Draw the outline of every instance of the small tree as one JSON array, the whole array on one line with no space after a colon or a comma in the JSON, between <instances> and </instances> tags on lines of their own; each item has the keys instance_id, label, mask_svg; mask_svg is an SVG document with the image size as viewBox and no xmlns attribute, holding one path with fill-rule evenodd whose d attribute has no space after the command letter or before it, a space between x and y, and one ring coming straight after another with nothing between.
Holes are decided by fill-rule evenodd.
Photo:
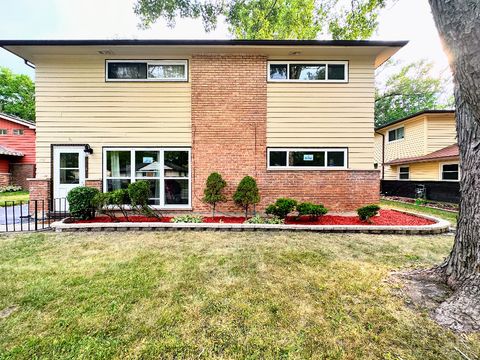
<instances>
[{"instance_id":1,"label":"small tree","mask_svg":"<svg viewBox=\"0 0 480 360\"><path fill-rule=\"evenodd\" d=\"M249 217L248 216L248 210L250 206L259 203L260 199L259 191L256 182L254 178L249 176L245 176L240 182L234 195L233 194L233 199L236 204L241 207L245 210L245 218Z\"/></svg>"},{"instance_id":2,"label":"small tree","mask_svg":"<svg viewBox=\"0 0 480 360\"><path fill-rule=\"evenodd\" d=\"M203 201L208 204L212 205L212 216L215 217L215 211L217 203L224 202L226 201L226 196L222 193L227 184L220 174L216 172L212 172L208 177L206 181L206 187L204 190L204 194Z\"/></svg>"}]
</instances>

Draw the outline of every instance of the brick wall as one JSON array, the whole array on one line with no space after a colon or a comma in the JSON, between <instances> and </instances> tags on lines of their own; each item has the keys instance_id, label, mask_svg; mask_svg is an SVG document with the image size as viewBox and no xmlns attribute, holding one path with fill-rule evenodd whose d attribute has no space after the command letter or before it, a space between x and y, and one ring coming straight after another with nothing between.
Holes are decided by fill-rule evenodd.
<instances>
[{"instance_id":1,"label":"brick wall","mask_svg":"<svg viewBox=\"0 0 480 360\"><path fill-rule=\"evenodd\" d=\"M39 200L38 206L43 208L44 211L47 212L49 211L51 195L51 183L50 179L38 179L32 178L28 180L29 184L30 198L30 207L29 211L33 214L34 210L34 200ZM43 206L39 204L42 202Z\"/></svg>"},{"instance_id":2,"label":"brick wall","mask_svg":"<svg viewBox=\"0 0 480 360\"><path fill-rule=\"evenodd\" d=\"M29 188L29 182L27 179L35 177L35 164L21 164L14 163L16 164L10 164L10 171L12 175L11 180L11 184L20 186L27 191Z\"/></svg>"},{"instance_id":3,"label":"brick wall","mask_svg":"<svg viewBox=\"0 0 480 360\"><path fill-rule=\"evenodd\" d=\"M10 185L11 178L11 174L9 173L0 173L0 186L5 186Z\"/></svg>"},{"instance_id":4,"label":"brick wall","mask_svg":"<svg viewBox=\"0 0 480 360\"><path fill-rule=\"evenodd\" d=\"M96 188L100 191L103 191L103 184L102 180L98 179L86 179L85 182L85 186L88 187Z\"/></svg>"}]
</instances>

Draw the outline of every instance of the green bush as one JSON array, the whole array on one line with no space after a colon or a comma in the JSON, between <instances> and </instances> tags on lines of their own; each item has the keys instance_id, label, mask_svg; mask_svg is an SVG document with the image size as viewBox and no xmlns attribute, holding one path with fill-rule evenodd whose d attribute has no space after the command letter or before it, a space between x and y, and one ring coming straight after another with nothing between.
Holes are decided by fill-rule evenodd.
<instances>
[{"instance_id":1,"label":"green bush","mask_svg":"<svg viewBox=\"0 0 480 360\"><path fill-rule=\"evenodd\" d=\"M141 180L131 183L130 183L127 190L131 205L132 209L145 216L152 217L158 217L158 215L149 205L149 199L151 196L150 183L144 180Z\"/></svg>"},{"instance_id":2,"label":"green bush","mask_svg":"<svg viewBox=\"0 0 480 360\"><path fill-rule=\"evenodd\" d=\"M282 219L285 219L290 212L294 211L297 205L297 201L293 199L285 198L278 198L274 204L272 204L268 205L265 212L270 215L272 215Z\"/></svg>"},{"instance_id":3,"label":"green bush","mask_svg":"<svg viewBox=\"0 0 480 360\"><path fill-rule=\"evenodd\" d=\"M76 187L69 191L67 196L67 200L69 204L69 211L71 215L75 218L85 220L93 218L95 215L95 209L93 201L94 197L99 193L99 189L88 187Z\"/></svg>"},{"instance_id":4,"label":"green bush","mask_svg":"<svg viewBox=\"0 0 480 360\"><path fill-rule=\"evenodd\" d=\"M203 221L203 217L199 215L196 215L186 214L184 215L180 215L175 217L171 219L171 222L176 223L202 223Z\"/></svg>"},{"instance_id":5,"label":"green bush","mask_svg":"<svg viewBox=\"0 0 480 360\"><path fill-rule=\"evenodd\" d=\"M11 185L7 185L5 186L1 186L0 189L0 193L11 192L15 192L23 190L21 186Z\"/></svg>"},{"instance_id":6,"label":"green bush","mask_svg":"<svg viewBox=\"0 0 480 360\"><path fill-rule=\"evenodd\" d=\"M316 220L321 216L325 215L328 211L323 205L324 204L315 204L308 202L303 202L298 205L296 209L297 209L299 217L300 216L310 216L311 220Z\"/></svg>"},{"instance_id":7,"label":"green bush","mask_svg":"<svg viewBox=\"0 0 480 360\"><path fill-rule=\"evenodd\" d=\"M254 178L249 176L245 176L240 182L238 186L236 191L233 196L233 199L236 204L244 209L245 213L245 218L249 217L248 216L248 210L250 206L259 203L260 199L259 191L256 182Z\"/></svg>"},{"instance_id":8,"label":"green bush","mask_svg":"<svg viewBox=\"0 0 480 360\"><path fill-rule=\"evenodd\" d=\"M375 204L370 204L372 205L367 205L358 209L357 208L357 213L361 221L369 221L371 217L377 215L380 208L379 206Z\"/></svg>"},{"instance_id":9,"label":"green bush","mask_svg":"<svg viewBox=\"0 0 480 360\"><path fill-rule=\"evenodd\" d=\"M416 199L415 200L415 205L421 206L425 206L427 204L427 200L426 200L422 198L418 198Z\"/></svg>"},{"instance_id":10,"label":"green bush","mask_svg":"<svg viewBox=\"0 0 480 360\"><path fill-rule=\"evenodd\" d=\"M216 172L212 172L208 177L206 181L206 187L204 190L204 194L203 201L208 204L212 205L212 216L215 217L215 211L217 203L224 202L226 201L226 197L223 193L223 189L225 188L227 184L220 174Z\"/></svg>"},{"instance_id":11,"label":"green bush","mask_svg":"<svg viewBox=\"0 0 480 360\"><path fill-rule=\"evenodd\" d=\"M251 218L246 220L244 223L249 224L284 224L284 220L280 218L276 217L266 218L259 215L256 215Z\"/></svg>"}]
</instances>

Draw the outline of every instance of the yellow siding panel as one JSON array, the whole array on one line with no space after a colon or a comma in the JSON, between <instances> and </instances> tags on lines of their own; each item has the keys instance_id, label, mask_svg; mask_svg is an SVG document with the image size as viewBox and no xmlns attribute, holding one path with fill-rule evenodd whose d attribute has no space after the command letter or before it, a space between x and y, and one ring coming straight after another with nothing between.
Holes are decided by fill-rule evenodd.
<instances>
[{"instance_id":1,"label":"yellow siding panel","mask_svg":"<svg viewBox=\"0 0 480 360\"><path fill-rule=\"evenodd\" d=\"M410 170L410 180L414 180L435 181L439 180L439 170L440 162L425 162L423 163L417 163L401 166L408 166ZM390 167L389 176L388 180L397 180L398 176L399 166Z\"/></svg>"},{"instance_id":2,"label":"yellow siding panel","mask_svg":"<svg viewBox=\"0 0 480 360\"><path fill-rule=\"evenodd\" d=\"M456 126L455 121L454 114L432 114L428 116L428 123L427 121L428 136L427 149L428 153L436 151L451 145L457 142L456 135Z\"/></svg>"}]
</instances>

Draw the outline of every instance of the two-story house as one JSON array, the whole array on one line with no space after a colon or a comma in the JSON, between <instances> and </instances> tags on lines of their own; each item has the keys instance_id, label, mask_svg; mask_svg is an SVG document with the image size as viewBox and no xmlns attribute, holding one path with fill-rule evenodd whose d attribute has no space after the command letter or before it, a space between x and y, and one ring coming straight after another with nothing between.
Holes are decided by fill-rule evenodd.
<instances>
[{"instance_id":1,"label":"two-story house","mask_svg":"<svg viewBox=\"0 0 480 360\"><path fill-rule=\"evenodd\" d=\"M413 197L422 196L418 191L425 191L425 195L432 200L457 202L459 198L459 181L460 177L459 152L456 136L455 114L453 110L427 110L389 123L377 128L375 132L375 164L382 170L382 192L389 195Z\"/></svg>"},{"instance_id":2,"label":"two-story house","mask_svg":"<svg viewBox=\"0 0 480 360\"><path fill-rule=\"evenodd\" d=\"M204 212L209 208L202 200L206 177L213 171L221 173L228 183L227 195L231 196L242 177L249 175L257 180L262 199L258 209L280 197L289 197L323 204L331 210L350 210L379 200L379 171L374 168L374 71L407 42L359 41L165 40L80 40L30 41L0 41L3 48L25 59L36 70L37 174L31 185L31 198L62 198L72 188L80 185L93 186L105 191L125 187L141 178L151 182L151 204L162 209ZM230 199L219 211L239 211Z\"/></svg>"}]
</instances>

